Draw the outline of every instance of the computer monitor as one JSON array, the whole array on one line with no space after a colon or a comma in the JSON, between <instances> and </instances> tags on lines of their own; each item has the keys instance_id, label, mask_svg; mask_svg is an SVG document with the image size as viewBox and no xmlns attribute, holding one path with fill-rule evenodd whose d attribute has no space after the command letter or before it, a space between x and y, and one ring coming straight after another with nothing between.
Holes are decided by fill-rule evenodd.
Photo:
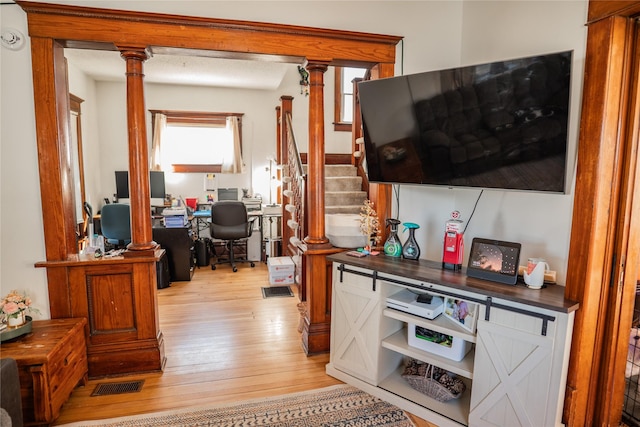
<instances>
[{"instance_id":1,"label":"computer monitor","mask_svg":"<svg viewBox=\"0 0 640 427\"><path fill-rule=\"evenodd\" d=\"M219 188L218 191L218 200L221 201L229 200L236 201L240 200L238 188Z\"/></svg>"},{"instance_id":2,"label":"computer monitor","mask_svg":"<svg viewBox=\"0 0 640 427\"><path fill-rule=\"evenodd\" d=\"M151 206L164 206L166 192L165 187L165 179L163 171L150 171L150 190ZM129 203L129 182L128 171L115 171L116 187L116 196L118 199L119 203Z\"/></svg>"},{"instance_id":3,"label":"computer monitor","mask_svg":"<svg viewBox=\"0 0 640 427\"><path fill-rule=\"evenodd\" d=\"M115 171L116 187L116 196L119 202L122 199L129 199L129 190L128 171Z\"/></svg>"},{"instance_id":4,"label":"computer monitor","mask_svg":"<svg viewBox=\"0 0 640 427\"><path fill-rule=\"evenodd\" d=\"M165 176L163 171L150 171L150 190L151 206L164 206L166 193L165 186Z\"/></svg>"}]
</instances>

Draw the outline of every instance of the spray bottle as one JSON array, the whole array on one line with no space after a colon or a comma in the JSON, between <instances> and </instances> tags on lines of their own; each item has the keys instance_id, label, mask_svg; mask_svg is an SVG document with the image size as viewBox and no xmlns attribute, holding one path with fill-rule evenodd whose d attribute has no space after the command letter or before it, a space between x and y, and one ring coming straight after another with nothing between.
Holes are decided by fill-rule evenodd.
<instances>
[{"instance_id":1,"label":"spray bottle","mask_svg":"<svg viewBox=\"0 0 640 427\"><path fill-rule=\"evenodd\" d=\"M414 223L402 223L405 227L405 232L408 228L410 235L409 233L409 237L403 246L402 254L404 259L418 260L420 255L420 249L415 238L415 230L419 228L419 225Z\"/></svg>"},{"instance_id":2,"label":"spray bottle","mask_svg":"<svg viewBox=\"0 0 640 427\"><path fill-rule=\"evenodd\" d=\"M400 257L402 254L402 245L398 237L397 232L398 225L400 224L400 221L394 218L389 218L385 220L387 224L390 228L390 234L385 242L384 247L384 251L385 255L393 257Z\"/></svg>"}]
</instances>

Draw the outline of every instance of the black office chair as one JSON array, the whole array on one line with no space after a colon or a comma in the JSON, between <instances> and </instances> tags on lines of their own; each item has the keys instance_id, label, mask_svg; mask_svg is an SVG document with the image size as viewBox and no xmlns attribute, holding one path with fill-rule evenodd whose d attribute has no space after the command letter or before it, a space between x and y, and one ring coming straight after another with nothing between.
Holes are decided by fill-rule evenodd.
<instances>
[{"instance_id":1,"label":"black office chair","mask_svg":"<svg viewBox=\"0 0 640 427\"><path fill-rule=\"evenodd\" d=\"M210 233L212 238L226 241L225 246L228 256L225 258L216 254L218 260L211 265L212 270L216 270L216 265L229 263L232 266L233 272L237 272L236 262L249 262L251 267L255 267L255 263L248 259L247 244L247 240L252 234L254 218L249 219L246 207L243 202L237 201L220 201L214 203L211 208L211 216ZM238 247L244 247L244 255L236 257L234 249Z\"/></svg>"},{"instance_id":2,"label":"black office chair","mask_svg":"<svg viewBox=\"0 0 640 427\"><path fill-rule=\"evenodd\" d=\"M101 230L106 242L118 248L123 248L131 242L130 209L130 206L126 204L111 203L103 206L101 213Z\"/></svg>"}]
</instances>

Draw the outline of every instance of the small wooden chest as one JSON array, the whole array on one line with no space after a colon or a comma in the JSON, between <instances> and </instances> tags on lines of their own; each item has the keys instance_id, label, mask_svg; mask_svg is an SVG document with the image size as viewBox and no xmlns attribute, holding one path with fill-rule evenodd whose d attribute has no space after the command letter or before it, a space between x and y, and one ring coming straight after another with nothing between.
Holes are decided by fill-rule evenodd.
<instances>
[{"instance_id":1,"label":"small wooden chest","mask_svg":"<svg viewBox=\"0 0 640 427\"><path fill-rule=\"evenodd\" d=\"M58 417L62 406L68 399L72 391L79 383L86 385L88 377L86 334L87 321L83 318L66 318L49 320L33 321L32 332L9 342L3 342L0 348L3 358L14 358L18 364L20 380L24 421L25 425L48 425Z\"/></svg>"}]
</instances>

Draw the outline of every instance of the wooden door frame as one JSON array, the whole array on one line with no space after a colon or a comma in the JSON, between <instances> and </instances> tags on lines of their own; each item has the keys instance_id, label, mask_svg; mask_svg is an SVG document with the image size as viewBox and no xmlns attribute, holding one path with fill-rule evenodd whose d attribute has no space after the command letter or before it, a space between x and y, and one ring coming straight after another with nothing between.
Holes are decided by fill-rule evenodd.
<instances>
[{"instance_id":1,"label":"wooden door frame","mask_svg":"<svg viewBox=\"0 0 640 427\"><path fill-rule=\"evenodd\" d=\"M39 3L17 0L17 4L26 12L31 46L37 144L42 206L48 206L43 215L46 261L35 264L46 268L52 318L70 317L74 314L73 289L82 289L86 284L74 282L70 269L86 264L78 255L75 234L74 198L68 160L64 154L69 143L68 88L64 48L72 48L120 51L127 77L127 110L129 145L129 179L131 200L132 242L124 255L133 257L121 263L148 263L150 271L155 257L155 243L151 241L151 227L148 202L147 157L143 80L143 64L150 52L241 59L267 59L280 62L300 63L318 63L334 66L357 66L384 70L380 77L392 77L396 56L396 46L402 38L395 36L256 22L239 21ZM130 363L131 369L156 370L163 363L161 333L154 304L149 304L144 313L139 313L140 329L157 335L151 352L139 355ZM330 306L330 290L326 274L312 274L306 286L314 291L313 311L309 317L324 318L331 315L325 309ZM310 118L309 153L314 158L324 158L323 113L316 105L310 105L310 117L319 117L316 121ZM135 276L133 286L139 299L155 291L154 274ZM320 344L329 338L328 322L324 321L310 325L319 331ZM310 206L315 220L324 225L323 206ZM308 182L309 189L322 189L325 181L311 175ZM96 357L94 372L109 371L111 359L103 363ZM378 207L383 216L391 209L389 203ZM328 351L328 345L319 344L313 352ZM142 365L139 360L158 359L151 364ZM122 307L134 311L136 307Z\"/></svg>"},{"instance_id":2,"label":"wooden door frame","mask_svg":"<svg viewBox=\"0 0 640 427\"><path fill-rule=\"evenodd\" d=\"M252 59L259 56L282 62L302 62L303 58L319 58L334 66L361 66L374 67L383 63L392 73L396 55L395 48L401 37L394 36L274 24L227 20L37 3L20 0L16 2L27 12L29 34L32 46L32 63L36 104L36 132L39 149L40 177L48 182L41 194L43 206L48 206L47 215L43 217L48 260L62 260L75 253L74 235L60 230L71 230L76 217L71 210L72 195L67 193L63 181L69 178L65 172L69 168L60 152L68 143L67 113L68 87L65 76L64 48L76 48L120 51L153 49L164 53L197 54L203 56ZM132 216L142 215L132 206ZM68 241L67 247L61 247L60 240ZM142 178L130 178L144 180L146 175L141 173Z\"/></svg>"},{"instance_id":3,"label":"wooden door frame","mask_svg":"<svg viewBox=\"0 0 640 427\"><path fill-rule=\"evenodd\" d=\"M624 370L640 256L640 224L638 163L638 114L637 83L632 86L632 72L635 19L640 13L640 1L593 1L589 2L587 44L574 205L565 297L580 302L573 333L563 420L568 426L617 425L621 417L624 388ZM633 87L636 96L629 96Z\"/></svg>"}]
</instances>

